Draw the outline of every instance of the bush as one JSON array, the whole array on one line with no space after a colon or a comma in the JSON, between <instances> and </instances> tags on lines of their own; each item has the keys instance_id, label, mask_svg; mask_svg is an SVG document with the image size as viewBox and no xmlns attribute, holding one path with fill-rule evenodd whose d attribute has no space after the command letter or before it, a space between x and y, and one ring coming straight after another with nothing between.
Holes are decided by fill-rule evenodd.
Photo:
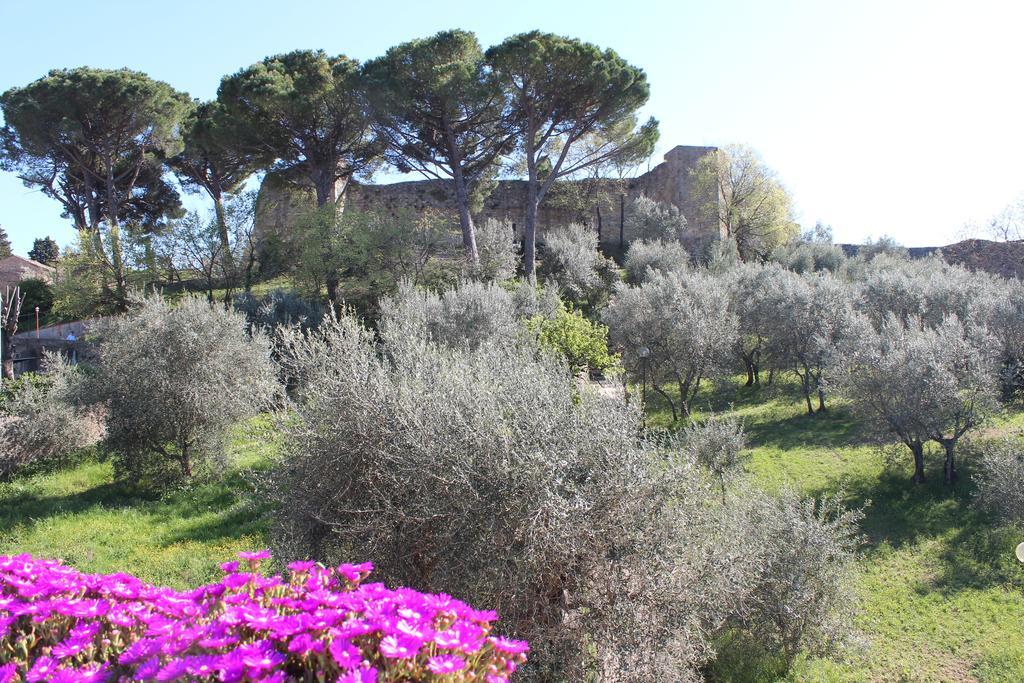
<instances>
[{"instance_id":1,"label":"bush","mask_svg":"<svg viewBox=\"0 0 1024 683\"><path fill-rule=\"evenodd\" d=\"M490 218L477 226L475 233L479 261L472 275L488 282L500 282L514 278L520 257L514 231L511 223Z\"/></svg>"},{"instance_id":2,"label":"bush","mask_svg":"<svg viewBox=\"0 0 1024 683\"><path fill-rule=\"evenodd\" d=\"M624 264L627 283L634 285L640 285L649 277L649 273L653 271L665 273L686 273L689 263L689 255L681 243L656 239L650 241L638 240L631 243L627 252Z\"/></svg>"},{"instance_id":3,"label":"bush","mask_svg":"<svg viewBox=\"0 0 1024 683\"><path fill-rule=\"evenodd\" d=\"M279 504L274 527L275 542L285 557L341 557L357 548L382 559L378 569L386 580L461 595L498 606L511 633L531 640L531 663L523 675L545 680L699 680L698 668L711 656L707 637L724 619L735 573L726 569L736 560L724 540L708 481L684 456L661 457L637 439L641 424L635 408L578 385L562 363L528 344L503 339L455 349L432 343L399 343L386 332L382 341L346 315L308 334L288 330L291 372L301 378L286 447L264 489Z\"/></svg>"},{"instance_id":4,"label":"bush","mask_svg":"<svg viewBox=\"0 0 1024 683\"><path fill-rule=\"evenodd\" d=\"M624 238L630 244L637 240L651 241L658 240L682 242L687 230L687 220L675 205L660 203L642 195L631 202L627 210L624 223Z\"/></svg>"},{"instance_id":5,"label":"bush","mask_svg":"<svg viewBox=\"0 0 1024 683\"><path fill-rule=\"evenodd\" d=\"M234 300L234 309L245 314L251 329L269 332L278 327L298 325L304 328L314 328L319 325L325 314L324 308L320 303L302 298L292 292L281 290L275 290L259 298L249 293L236 296Z\"/></svg>"},{"instance_id":6,"label":"bush","mask_svg":"<svg viewBox=\"0 0 1024 683\"><path fill-rule=\"evenodd\" d=\"M11 391L3 409L8 418L0 417L0 479L7 478L25 469L34 470L58 464L76 452L96 442L102 434L98 419L77 407L73 398L78 371L65 363L57 356L47 356L45 375L24 375L18 381L16 391Z\"/></svg>"},{"instance_id":7,"label":"bush","mask_svg":"<svg viewBox=\"0 0 1024 683\"><path fill-rule=\"evenodd\" d=\"M856 551L861 542L857 526L863 512L846 510L837 497L818 500L802 497L788 488L776 496L746 486L735 489L725 510L734 543L741 547L747 574L743 580L747 591L728 621L728 627L743 634L745 640L755 642L766 651L782 653L789 664L800 650L812 653L831 652L850 635L849 621L853 600L849 579Z\"/></svg>"},{"instance_id":8,"label":"bush","mask_svg":"<svg viewBox=\"0 0 1024 683\"><path fill-rule=\"evenodd\" d=\"M554 352L565 359L574 375L586 370L601 374L618 366L618 355L609 353L607 340L608 332L607 327L592 322L577 311L569 311L563 305L553 319L538 315L530 318L527 323L528 328L536 335L541 347Z\"/></svg>"},{"instance_id":9,"label":"bush","mask_svg":"<svg viewBox=\"0 0 1024 683\"><path fill-rule=\"evenodd\" d=\"M39 560L28 555L0 556L0 600L8 616L0 617L0 647L4 653L0 680L59 681L146 680L277 681L331 680L340 682L470 680L507 681L526 657L527 643L491 635L497 613L477 610L451 597L361 583L373 568L369 563L326 568L311 562L292 563L287 578L262 576L257 570L269 552L242 552L242 561L224 563L222 580L184 592L151 586L128 574L86 575L51 560Z\"/></svg>"},{"instance_id":10,"label":"bush","mask_svg":"<svg viewBox=\"0 0 1024 683\"><path fill-rule=\"evenodd\" d=\"M683 432L681 443L682 450L688 458L704 467L718 484L723 497L729 484L742 472L744 462L749 459L749 454L743 455L747 445L746 437L741 423L737 419L712 416L704 422L691 424Z\"/></svg>"},{"instance_id":11,"label":"bush","mask_svg":"<svg viewBox=\"0 0 1024 683\"><path fill-rule=\"evenodd\" d=\"M1018 439L1007 439L1000 442L993 443L985 448L977 460L974 478L976 486L976 504L1004 522L1024 522L1024 452Z\"/></svg>"},{"instance_id":12,"label":"bush","mask_svg":"<svg viewBox=\"0 0 1024 683\"><path fill-rule=\"evenodd\" d=\"M398 295L381 300L382 315L378 325L382 335L397 345L424 340L454 348L473 348L496 338L511 339L521 335L522 329L516 311L512 295L497 285L468 281L441 293L416 288L407 282L400 284Z\"/></svg>"},{"instance_id":13,"label":"bush","mask_svg":"<svg viewBox=\"0 0 1024 683\"><path fill-rule=\"evenodd\" d=\"M545 284L557 286L568 299L592 310L599 309L607 297L613 283L619 279L614 263L599 252L596 232L582 226L574 224L550 230L545 236L543 258L537 271Z\"/></svg>"},{"instance_id":14,"label":"bush","mask_svg":"<svg viewBox=\"0 0 1024 683\"><path fill-rule=\"evenodd\" d=\"M240 420L270 406L278 388L268 342L260 332L248 333L246 316L188 297L175 306L160 298L152 297L137 301L133 312L106 320L98 329L95 371L88 376L84 396L107 406L107 446L114 452L119 475L144 479L158 473L169 463L175 463L184 477L192 476L194 464L206 462L219 455L227 429Z\"/></svg>"}]
</instances>

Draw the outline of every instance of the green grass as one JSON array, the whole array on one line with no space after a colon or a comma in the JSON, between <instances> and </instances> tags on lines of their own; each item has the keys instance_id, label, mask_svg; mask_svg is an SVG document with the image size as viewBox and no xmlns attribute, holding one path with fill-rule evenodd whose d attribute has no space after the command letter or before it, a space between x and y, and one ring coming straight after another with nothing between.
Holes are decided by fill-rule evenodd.
<instances>
[{"instance_id":1,"label":"green grass","mask_svg":"<svg viewBox=\"0 0 1024 683\"><path fill-rule=\"evenodd\" d=\"M942 483L942 462L937 451L930 452L927 466L931 481L919 487L911 483L910 453L900 446L874 444L840 402L821 415L807 416L796 386L787 380L772 388L745 388L730 384L702 395L699 408L730 412L743 418L751 444L750 474L766 488L795 487L812 496L841 492L851 506L866 506L863 528L867 540L853 578L860 608L856 621L856 646L830 658L800 658L787 681L1024 681L1024 568L1013 558L1013 548L1024 539L1024 528L1000 528L971 507L971 458L961 458L959 482L951 489ZM985 432L986 438L1022 429L1024 412L1015 409L997 417ZM674 428L668 408L652 401L649 423ZM724 680L751 680L744 676ZM752 680L773 680L767 675Z\"/></svg>"},{"instance_id":2,"label":"green grass","mask_svg":"<svg viewBox=\"0 0 1024 683\"><path fill-rule=\"evenodd\" d=\"M88 461L69 469L11 482L0 487L0 554L25 552L62 559L86 572L128 571L148 581L183 589L207 581L220 574L216 564L232 558L239 550L266 547L266 509L252 500L246 474L266 460L276 443L269 418L259 418L244 425L233 433L229 451L230 467L223 477L213 478L158 495L139 492L127 484L115 483L110 462Z\"/></svg>"},{"instance_id":3,"label":"green grass","mask_svg":"<svg viewBox=\"0 0 1024 683\"><path fill-rule=\"evenodd\" d=\"M783 377L772 387L746 389L732 384L702 394L695 416L711 410L732 412L743 418L751 443L750 475L770 490L789 485L814 496L841 491L851 505L866 506L863 528L867 540L852 581L860 603L853 648L829 657L800 657L786 681L946 681L1015 682L1024 680L1024 568L1012 558L1013 547L1024 538L1024 529L999 528L971 507L970 459L962 459L960 481L951 490L941 483L941 462L937 453L929 453L930 482L920 487L910 483L909 454L899 447L878 448L861 429L843 405L837 404L824 414L806 416L794 384ZM89 461L59 472L22 479L0 487L0 553L26 552L63 559L88 572L129 571L147 580L181 588L209 580L218 574L217 565L240 550L266 546L267 540L267 507L253 500L248 474L266 463L277 444L270 418L259 418L237 429L231 441L229 469L225 475L157 496L142 495L127 485L114 483L110 463ZM769 681L775 678L771 661L719 667L720 680ZM1010 411L992 422L986 437L1024 428L1024 411ZM667 410L652 397L649 424L676 429Z\"/></svg>"}]
</instances>

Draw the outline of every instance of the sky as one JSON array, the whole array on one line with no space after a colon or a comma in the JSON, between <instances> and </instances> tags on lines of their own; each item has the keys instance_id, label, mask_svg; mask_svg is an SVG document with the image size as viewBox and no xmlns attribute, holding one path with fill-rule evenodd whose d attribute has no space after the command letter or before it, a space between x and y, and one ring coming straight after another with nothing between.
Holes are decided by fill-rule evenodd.
<instances>
[{"instance_id":1,"label":"sky","mask_svg":"<svg viewBox=\"0 0 1024 683\"><path fill-rule=\"evenodd\" d=\"M673 146L745 144L757 149L793 195L799 222L808 227L819 221L832 225L837 242L858 242L888 234L906 246L936 246L959 240L967 223L981 222L1024 193L1024 95L1020 72L1024 50L1018 31L1024 23L1024 3L1014 0L943 1L939 0L772 0L611 2L603 0L432 1L277 1L178 0L161 3L113 0L31 2L0 0L0 91L27 84L53 68L84 66L141 70L199 98L214 98L220 78L270 55L301 48L319 48L364 60L380 55L391 45L453 27L474 31L486 48L517 32L537 29L572 36L612 49L647 72L652 95L642 114L660 120L661 139L652 164ZM0 172L0 223L11 236L16 253L26 253L34 238L48 235L67 245L74 236L57 203L23 186L12 174Z\"/></svg>"}]
</instances>

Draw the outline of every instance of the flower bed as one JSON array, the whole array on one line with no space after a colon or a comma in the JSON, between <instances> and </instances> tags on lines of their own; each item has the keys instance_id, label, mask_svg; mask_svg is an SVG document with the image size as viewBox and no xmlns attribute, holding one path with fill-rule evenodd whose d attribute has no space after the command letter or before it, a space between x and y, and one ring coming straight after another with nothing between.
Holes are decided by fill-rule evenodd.
<instances>
[{"instance_id":1,"label":"flower bed","mask_svg":"<svg viewBox=\"0 0 1024 683\"><path fill-rule=\"evenodd\" d=\"M185 592L151 586L128 574L88 575L52 560L37 559L28 555L0 556L0 681L173 681L177 680L242 681L341 681L347 683L398 681L508 681L527 653L527 643L494 636L491 632L497 613L476 610L449 596L362 582L373 568L369 563L326 568L311 562L291 563L287 578L263 576L257 571L270 552L240 553L240 561L224 563L222 580Z\"/></svg>"}]
</instances>

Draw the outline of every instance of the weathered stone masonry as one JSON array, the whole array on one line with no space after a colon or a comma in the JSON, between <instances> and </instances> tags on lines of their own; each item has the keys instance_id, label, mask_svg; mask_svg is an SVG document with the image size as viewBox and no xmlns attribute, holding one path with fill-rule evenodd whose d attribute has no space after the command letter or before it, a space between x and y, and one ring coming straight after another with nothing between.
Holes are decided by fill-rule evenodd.
<instances>
[{"instance_id":1,"label":"weathered stone masonry","mask_svg":"<svg viewBox=\"0 0 1024 683\"><path fill-rule=\"evenodd\" d=\"M714 211L708 211L717 197L697 196L692 175L699 160L708 154L718 154L716 147L677 146L665 154L663 162L641 176L621 180L599 179L584 181L565 181L555 186L541 207L538 218L538 232L541 238L545 229L574 222L582 223L600 230L603 242L618 241L622 207L636 197L643 196L678 207L689 223L691 238L720 237L723 232ZM386 184L350 184L346 195L346 207L390 212L411 209L419 212L433 210L454 215L455 211L449 180L421 180ZM304 205L313 206L312 193L283 192L266 181L260 192L257 234L288 234L293 214ZM495 218L513 223L518 234L522 236L525 214L526 182L521 180L504 180L498 182L474 219Z\"/></svg>"}]
</instances>

